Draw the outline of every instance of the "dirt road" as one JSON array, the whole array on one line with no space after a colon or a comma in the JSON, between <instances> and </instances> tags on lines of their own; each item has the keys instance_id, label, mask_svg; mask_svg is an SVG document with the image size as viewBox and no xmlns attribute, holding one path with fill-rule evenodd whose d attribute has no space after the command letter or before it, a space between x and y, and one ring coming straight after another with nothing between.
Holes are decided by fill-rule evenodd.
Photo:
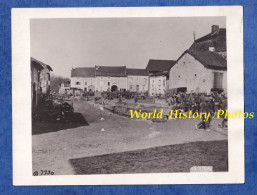
<instances>
[{"instance_id":1,"label":"dirt road","mask_svg":"<svg viewBox=\"0 0 257 195\"><path fill-rule=\"evenodd\" d=\"M33 171L46 170L51 170L57 175L61 174L63 175L74 174L74 170L69 161L70 159L122 152L176 144L186 143L198 141L227 140L227 132L218 128L218 124L220 121L216 119L213 120L212 131L208 132L201 130L195 130L193 125L198 124L199 120L189 119L170 120L165 123L156 123L146 120L135 120L113 114L108 111L103 110L97 105L93 105L81 100L76 100L74 103L74 111L82 114L89 125L70 129L60 130L53 132L34 135L32 139L33 149Z\"/></svg>"}]
</instances>

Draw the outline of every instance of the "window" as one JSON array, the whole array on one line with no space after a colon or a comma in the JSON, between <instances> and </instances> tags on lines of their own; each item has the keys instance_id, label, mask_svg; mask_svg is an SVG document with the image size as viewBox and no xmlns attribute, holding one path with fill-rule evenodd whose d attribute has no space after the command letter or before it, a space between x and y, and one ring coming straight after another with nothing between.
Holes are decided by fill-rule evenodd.
<instances>
[{"instance_id":1,"label":"window","mask_svg":"<svg viewBox=\"0 0 257 195\"><path fill-rule=\"evenodd\" d=\"M159 87L161 84L161 80L159 80L158 83Z\"/></svg>"},{"instance_id":2,"label":"window","mask_svg":"<svg viewBox=\"0 0 257 195\"><path fill-rule=\"evenodd\" d=\"M223 73L216 72L212 73L214 74L214 78L213 82L214 80L213 87L213 88L220 89L222 89L223 85L222 87L223 77Z\"/></svg>"},{"instance_id":3,"label":"window","mask_svg":"<svg viewBox=\"0 0 257 195\"><path fill-rule=\"evenodd\" d=\"M40 82L40 72L38 70L38 82Z\"/></svg>"},{"instance_id":4,"label":"window","mask_svg":"<svg viewBox=\"0 0 257 195\"><path fill-rule=\"evenodd\" d=\"M165 86L165 78L163 81L163 86Z\"/></svg>"},{"instance_id":5,"label":"window","mask_svg":"<svg viewBox=\"0 0 257 195\"><path fill-rule=\"evenodd\" d=\"M48 74L48 79L50 82L50 73L46 73Z\"/></svg>"},{"instance_id":6,"label":"window","mask_svg":"<svg viewBox=\"0 0 257 195\"><path fill-rule=\"evenodd\" d=\"M80 85L80 82L75 82L76 85Z\"/></svg>"},{"instance_id":7,"label":"window","mask_svg":"<svg viewBox=\"0 0 257 195\"><path fill-rule=\"evenodd\" d=\"M110 86L110 82L108 82L108 86Z\"/></svg>"},{"instance_id":8,"label":"window","mask_svg":"<svg viewBox=\"0 0 257 195\"><path fill-rule=\"evenodd\" d=\"M180 75L178 75L178 78L180 78Z\"/></svg>"},{"instance_id":9,"label":"window","mask_svg":"<svg viewBox=\"0 0 257 195\"><path fill-rule=\"evenodd\" d=\"M87 85L87 82L85 82L85 85Z\"/></svg>"},{"instance_id":10,"label":"window","mask_svg":"<svg viewBox=\"0 0 257 195\"><path fill-rule=\"evenodd\" d=\"M197 75L198 74L194 74L196 78Z\"/></svg>"}]
</instances>

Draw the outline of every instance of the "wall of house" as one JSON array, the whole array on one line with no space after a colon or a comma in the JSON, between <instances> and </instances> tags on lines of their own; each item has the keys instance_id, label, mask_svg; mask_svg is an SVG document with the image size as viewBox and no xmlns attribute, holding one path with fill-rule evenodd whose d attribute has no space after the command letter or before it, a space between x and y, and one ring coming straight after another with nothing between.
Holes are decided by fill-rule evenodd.
<instances>
[{"instance_id":1,"label":"wall of house","mask_svg":"<svg viewBox=\"0 0 257 195\"><path fill-rule=\"evenodd\" d=\"M65 83L62 83L60 86L59 90L59 94L64 94L69 95L71 93L70 88L68 85L67 87Z\"/></svg>"},{"instance_id":2,"label":"wall of house","mask_svg":"<svg viewBox=\"0 0 257 195\"><path fill-rule=\"evenodd\" d=\"M96 82L96 78L92 77L71 77L71 88L75 88L80 89L84 91L89 91L89 89L92 89L90 90L95 91Z\"/></svg>"},{"instance_id":3,"label":"wall of house","mask_svg":"<svg viewBox=\"0 0 257 195\"><path fill-rule=\"evenodd\" d=\"M148 92L149 96L164 95L166 91L166 87L167 85L166 80L166 76L161 75L159 76L150 76L149 79L149 88Z\"/></svg>"},{"instance_id":4,"label":"wall of house","mask_svg":"<svg viewBox=\"0 0 257 195\"><path fill-rule=\"evenodd\" d=\"M109 91L107 90L111 91L111 88L114 84L115 85L118 87L118 91L122 90L120 89L127 90L127 77L102 77L98 76L97 78L96 76L96 90L100 92L105 91Z\"/></svg>"},{"instance_id":5,"label":"wall of house","mask_svg":"<svg viewBox=\"0 0 257 195\"><path fill-rule=\"evenodd\" d=\"M227 88L227 72L225 71L221 71L209 69L207 69L198 61L193 57L190 55L186 53L171 69L169 73L169 89L172 89L182 87L187 87L187 92L202 92L209 93L212 88L213 88L214 80L214 72L218 72L223 74L222 86L226 92Z\"/></svg>"},{"instance_id":6,"label":"wall of house","mask_svg":"<svg viewBox=\"0 0 257 195\"><path fill-rule=\"evenodd\" d=\"M47 67L46 65L41 64L44 68L45 69L41 70L40 75L40 83L42 91L42 94L47 95L49 96L50 94L50 71Z\"/></svg>"},{"instance_id":7,"label":"wall of house","mask_svg":"<svg viewBox=\"0 0 257 195\"><path fill-rule=\"evenodd\" d=\"M40 91L40 84L38 76L39 76L38 73L38 69L36 68L32 65L31 66L31 94L32 108L38 107L37 106L40 99L41 92ZM35 83L35 88L36 94L34 97L33 92L33 87Z\"/></svg>"},{"instance_id":8,"label":"wall of house","mask_svg":"<svg viewBox=\"0 0 257 195\"><path fill-rule=\"evenodd\" d=\"M148 80L149 80L148 76L128 76L127 79L127 85L128 83L127 89L132 92L144 92L148 91Z\"/></svg>"}]
</instances>

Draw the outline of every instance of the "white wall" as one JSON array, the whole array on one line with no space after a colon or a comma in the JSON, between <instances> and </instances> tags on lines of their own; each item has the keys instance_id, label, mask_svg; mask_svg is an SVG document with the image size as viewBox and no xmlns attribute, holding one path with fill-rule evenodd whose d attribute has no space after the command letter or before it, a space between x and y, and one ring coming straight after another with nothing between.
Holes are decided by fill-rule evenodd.
<instances>
[{"instance_id":1,"label":"white wall","mask_svg":"<svg viewBox=\"0 0 257 195\"><path fill-rule=\"evenodd\" d=\"M92 77L71 77L71 88L76 88L80 89L85 90L85 88L86 88L88 92L88 87L91 85L93 85L95 88L96 84L96 78ZM78 84L77 86L76 82L80 82L79 86Z\"/></svg>"},{"instance_id":2,"label":"white wall","mask_svg":"<svg viewBox=\"0 0 257 195\"><path fill-rule=\"evenodd\" d=\"M149 96L153 96L160 95L158 94L164 95L166 90L166 76L162 76L162 75L160 76L150 76L149 79L149 90L148 92Z\"/></svg>"},{"instance_id":3,"label":"white wall","mask_svg":"<svg viewBox=\"0 0 257 195\"><path fill-rule=\"evenodd\" d=\"M169 89L172 89L182 87L187 87L187 92L192 92L190 91L199 92L204 92L209 93L211 89L212 87L213 89L214 76L214 72L218 72L223 73L223 80L222 84L225 91L227 90L227 71L221 71L209 69L207 69L198 61L193 57L190 54L186 53L171 69L169 73Z\"/></svg>"},{"instance_id":4,"label":"white wall","mask_svg":"<svg viewBox=\"0 0 257 195\"><path fill-rule=\"evenodd\" d=\"M128 76L127 79L128 79L127 83L128 83L127 89L130 91L135 92L137 91L137 84L139 88L138 92L139 91L140 92L144 92L148 90L148 80L149 80L148 76Z\"/></svg>"},{"instance_id":5,"label":"white wall","mask_svg":"<svg viewBox=\"0 0 257 195\"><path fill-rule=\"evenodd\" d=\"M111 90L111 88L114 84L115 85L117 86L119 91L121 90L119 89L126 89L127 91L127 77L102 77L98 76L100 77L96 77L96 90L100 91L100 92L104 91Z\"/></svg>"}]
</instances>

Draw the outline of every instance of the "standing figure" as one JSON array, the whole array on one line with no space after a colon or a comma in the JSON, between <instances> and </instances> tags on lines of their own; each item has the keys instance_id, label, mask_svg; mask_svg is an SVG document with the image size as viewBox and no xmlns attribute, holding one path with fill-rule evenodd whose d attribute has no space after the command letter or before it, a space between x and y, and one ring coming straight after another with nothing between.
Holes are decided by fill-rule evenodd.
<instances>
[{"instance_id":1,"label":"standing figure","mask_svg":"<svg viewBox=\"0 0 257 195\"><path fill-rule=\"evenodd\" d=\"M210 128L209 130L211 119L212 121L211 114L208 119L207 121L207 118L204 116L206 115L203 115L202 120L199 124L195 125L195 129L197 130L202 128L207 131L210 131ZM200 105L200 112L204 112L207 113L207 114L211 112L209 102L209 98L206 96L202 96L202 101Z\"/></svg>"}]
</instances>

